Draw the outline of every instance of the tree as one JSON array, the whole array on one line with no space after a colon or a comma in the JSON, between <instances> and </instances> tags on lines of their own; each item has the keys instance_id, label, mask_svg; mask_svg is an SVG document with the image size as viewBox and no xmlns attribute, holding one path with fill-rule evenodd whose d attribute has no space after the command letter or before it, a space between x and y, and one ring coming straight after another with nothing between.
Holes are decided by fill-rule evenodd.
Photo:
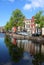
<instances>
[{"instance_id":1,"label":"tree","mask_svg":"<svg viewBox=\"0 0 44 65\"><path fill-rule=\"evenodd\" d=\"M9 22L7 22L5 26L5 30L8 31L9 27Z\"/></svg>"},{"instance_id":2,"label":"tree","mask_svg":"<svg viewBox=\"0 0 44 65\"><path fill-rule=\"evenodd\" d=\"M35 17L36 21L35 19L35 23L40 24L40 26L41 28L44 24L43 20L44 22L44 15L43 14L44 12L42 11L40 11L36 13L34 17Z\"/></svg>"},{"instance_id":3,"label":"tree","mask_svg":"<svg viewBox=\"0 0 44 65\"><path fill-rule=\"evenodd\" d=\"M10 29L14 26L17 26L15 27L19 26L23 26L24 25L23 21L25 17L22 12L18 9L16 9L16 10L12 12L12 16L11 16L9 21L6 25L6 27L5 25L6 29Z\"/></svg>"},{"instance_id":4,"label":"tree","mask_svg":"<svg viewBox=\"0 0 44 65\"><path fill-rule=\"evenodd\" d=\"M43 27L44 27L44 16L42 16L41 19L40 26Z\"/></svg>"},{"instance_id":5,"label":"tree","mask_svg":"<svg viewBox=\"0 0 44 65\"><path fill-rule=\"evenodd\" d=\"M23 21L25 17L22 12L18 9L14 10L16 11L13 11L12 15L14 23L14 25L18 26L22 26L23 25Z\"/></svg>"}]
</instances>

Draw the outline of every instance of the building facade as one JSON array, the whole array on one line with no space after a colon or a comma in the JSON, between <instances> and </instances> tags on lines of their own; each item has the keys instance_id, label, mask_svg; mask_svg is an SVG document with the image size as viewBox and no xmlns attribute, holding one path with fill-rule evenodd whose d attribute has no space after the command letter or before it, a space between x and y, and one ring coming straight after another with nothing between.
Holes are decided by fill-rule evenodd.
<instances>
[{"instance_id":1,"label":"building facade","mask_svg":"<svg viewBox=\"0 0 44 65\"><path fill-rule=\"evenodd\" d=\"M35 32L35 22L34 17L33 15L32 19L26 19L24 20L24 24L25 26L24 25L25 30L31 34L34 34Z\"/></svg>"},{"instance_id":2,"label":"building facade","mask_svg":"<svg viewBox=\"0 0 44 65\"><path fill-rule=\"evenodd\" d=\"M0 26L0 32L5 32L5 29L3 25L1 28Z\"/></svg>"}]
</instances>

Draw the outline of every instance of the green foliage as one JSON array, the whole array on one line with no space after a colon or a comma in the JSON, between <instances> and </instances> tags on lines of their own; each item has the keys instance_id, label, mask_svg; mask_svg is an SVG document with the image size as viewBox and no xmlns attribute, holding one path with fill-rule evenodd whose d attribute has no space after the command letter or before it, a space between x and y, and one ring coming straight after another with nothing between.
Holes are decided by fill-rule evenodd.
<instances>
[{"instance_id":1,"label":"green foliage","mask_svg":"<svg viewBox=\"0 0 44 65\"><path fill-rule=\"evenodd\" d=\"M23 21L25 17L22 12L18 9L16 9L16 10L12 12L12 16L10 18L9 23L8 21L5 27L6 31L7 30L9 29L10 31L13 26L14 26L18 27L16 26L23 26L23 24L24 26Z\"/></svg>"},{"instance_id":2,"label":"green foliage","mask_svg":"<svg viewBox=\"0 0 44 65\"><path fill-rule=\"evenodd\" d=\"M23 21L25 17L20 10L16 9L17 10L13 11L12 16L15 23L13 24L16 26L21 26L23 23Z\"/></svg>"},{"instance_id":3,"label":"green foliage","mask_svg":"<svg viewBox=\"0 0 44 65\"><path fill-rule=\"evenodd\" d=\"M5 30L8 31L9 27L9 22L7 22L5 26Z\"/></svg>"},{"instance_id":4,"label":"green foliage","mask_svg":"<svg viewBox=\"0 0 44 65\"><path fill-rule=\"evenodd\" d=\"M37 12L35 16L34 16L36 20L35 19L35 23L40 24L40 27L43 27L44 25L44 17L43 13L44 13L43 11L39 11L38 14Z\"/></svg>"},{"instance_id":5,"label":"green foliage","mask_svg":"<svg viewBox=\"0 0 44 65\"><path fill-rule=\"evenodd\" d=\"M44 16L42 16L41 19L40 26L43 27L44 27Z\"/></svg>"}]
</instances>

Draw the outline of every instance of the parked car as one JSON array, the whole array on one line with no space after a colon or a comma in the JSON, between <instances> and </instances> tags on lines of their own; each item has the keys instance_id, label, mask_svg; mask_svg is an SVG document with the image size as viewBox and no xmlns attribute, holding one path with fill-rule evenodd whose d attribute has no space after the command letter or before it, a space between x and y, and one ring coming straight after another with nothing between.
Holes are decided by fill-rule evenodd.
<instances>
[{"instance_id":1,"label":"parked car","mask_svg":"<svg viewBox=\"0 0 44 65\"><path fill-rule=\"evenodd\" d=\"M9 33L12 33L12 30L8 30Z\"/></svg>"},{"instance_id":2,"label":"parked car","mask_svg":"<svg viewBox=\"0 0 44 65\"><path fill-rule=\"evenodd\" d=\"M36 34L32 34L32 36L41 36L41 33L34 33Z\"/></svg>"},{"instance_id":3,"label":"parked car","mask_svg":"<svg viewBox=\"0 0 44 65\"><path fill-rule=\"evenodd\" d=\"M26 32L18 32L18 34L23 35L28 35L28 33Z\"/></svg>"}]
</instances>

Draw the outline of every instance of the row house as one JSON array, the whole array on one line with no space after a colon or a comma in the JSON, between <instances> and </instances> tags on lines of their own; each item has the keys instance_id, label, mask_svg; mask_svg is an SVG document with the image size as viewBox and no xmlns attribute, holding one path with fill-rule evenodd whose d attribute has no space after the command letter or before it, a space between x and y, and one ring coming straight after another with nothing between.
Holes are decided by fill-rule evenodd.
<instances>
[{"instance_id":1,"label":"row house","mask_svg":"<svg viewBox=\"0 0 44 65\"><path fill-rule=\"evenodd\" d=\"M33 15L32 19L25 19L24 22L24 26L25 24L24 29L31 34L34 34L35 32L35 22L34 17Z\"/></svg>"}]
</instances>

